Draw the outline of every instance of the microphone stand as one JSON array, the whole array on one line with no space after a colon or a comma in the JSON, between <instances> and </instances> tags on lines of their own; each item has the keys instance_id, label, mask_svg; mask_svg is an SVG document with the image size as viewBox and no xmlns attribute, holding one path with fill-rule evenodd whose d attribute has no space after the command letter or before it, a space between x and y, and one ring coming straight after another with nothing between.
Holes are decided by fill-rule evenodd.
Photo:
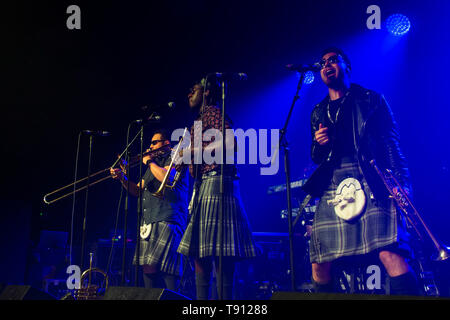
<instances>
[{"instance_id":1,"label":"microphone stand","mask_svg":"<svg viewBox=\"0 0 450 320\"><path fill-rule=\"evenodd\" d=\"M142 163L143 155L143 138L144 126L144 122L141 122L140 137L140 160L141 158L139 169L139 178L141 183L138 189L138 202L136 230L136 256L135 277L134 281L137 288L138 286L139 265L140 249L140 225L142 214L142 188L144 187L142 184L142 177L143 161Z\"/></svg>"},{"instance_id":2,"label":"microphone stand","mask_svg":"<svg viewBox=\"0 0 450 320\"><path fill-rule=\"evenodd\" d=\"M127 236L127 221L128 213L129 191L128 193L129 187L129 183L130 181L128 176L127 178L127 191L125 199L124 210L124 228L122 256L122 263L121 270L122 274L121 281L121 285L124 286L125 284L125 272L126 258ZM130 143L129 140L129 135L131 124L131 122L128 126L127 135L127 145L124 151L120 154L118 158L111 167L114 168L121 159L125 158L127 164L129 167L129 148L134 142L137 138L140 133L139 131ZM129 174L129 172L126 173Z\"/></svg>"},{"instance_id":3,"label":"microphone stand","mask_svg":"<svg viewBox=\"0 0 450 320\"><path fill-rule=\"evenodd\" d=\"M218 279L219 289L218 296L219 300L223 300L223 236L224 222L223 224L224 216L224 168L225 170L224 162L226 149L225 148L225 99L226 83L223 79L221 83L222 91L222 112L221 116L222 136L222 147L220 169L220 199L219 222L218 231L219 253L219 266Z\"/></svg>"},{"instance_id":4,"label":"microphone stand","mask_svg":"<svg viewBox=\"0 0 450 320\"><path fill-rule=\"evenodd\" d=\"M127 220L128 214L129 192L129 185L130 181L128 176L127 178L127 191L125 199L124 212L125 210L124 219L124 234L123 239L122 262L122 274L121 285L124 286L125 284L125 277L126 259L127 237ZM124 157L126 160L127 165L129 165L129 148L135 141L141 135L141 158L142 160L143 149L143 128L145 121L143 120L139 120L142 125L139 131L132 140L133 141L129 142L131 123L128 125L127 136L127 145L125 149L111 167L115 167L120 160ZM138 216L138 241L139 239L140 232L139 228L140 222ZM158 121L156 119L152 119L153 115L146 121ZM140 249L140 245L139 240L137 244L137 249ZM141 162L140 170L142 173L142 161ZM137 280L136 275L135 280ZM129 172L126 173L129 174Z\"/></svg>"},{"instance_id":5,"label":"microphone stand","mask_svg":"<svg viewBox=\"0 0 450 320\"><path fill-rule=\"evenodd\" d=\"M128 127L127 134L127 145L125 149L112 166L114 168L123 156L126 160L126 162L128 167L127 174L128 175L127 180L127 191L125 199L124 210L124 226L123 237L122 260L122 267L121 265L122 270L121 285L125 287L125 277L126 261L127 239L127 225L128 215L129 193L130 178L129 173L129 149L130 147L138 137L138 136L142 134L143 128L140 129L130 143L129 140L129 135L131 124L131 122ZM142 159L142 153L141 156Z\"/></svg>"},{"instance_id":6,"label":"microphone stand","mask_svg":"<svg viewBox=\"0 0 450 320\"><path fill-rule=\"evenodd\" d=\"M91 134L89 137L89 146L88 167L87 178L86 193L84 209L84 213L82 229L82 234L81 251L80 266L82 271L84 268L84 258L85 244L86 238L87 216L88 199L89 189L90 179L91 163L92 147L93 137Z\"/></svg>"},{"instance_id":7,"label":"microphone stand","mask_svg":"<svg viewBox=\"0 0 450 320\"><path fill-rule=\"evenodd\" d=\"M294 249L294 237L293 233L292 212L291 194L290 169L289 149L288 142L286 138L287 129L294 107L296 103L299 98L299 93L301 89L304 79L306 73L302 72L298 83L296 92L294 97L286 120L283 129L281 130L281 134L279 142L284 151L284 162L286 181L287 208L288 216L289 239L290 255L291 286L291 291L296 291L296 274L295 270Z\"/></svg>"},{"instance_id":8,"label":"microphone stand","mask_svg":"<svg viewBox=\"0 0 450 320\"><path fill-rule=\"evenodd\" d=\"M81 131L78 135L77 144L76 155L74 175L74 180L72 198L72 204L71 219L70 234L69 255L69 265L72 265L73 244L74 218L75 214L76 192L76 186L78 170L79 154L80 146L80 142L82 134L82 132Z\"/></svg>"},{"instance_id":9,"label":"microphone stand","mask_svg":"<svg viewBox=\"0 0 450 320\"><path fill-rule=\"evenodd\" d=\"M129 176L127 179L127 189L124 206L124 225L123 236L122 261L121 272L122 270L121 279L121 286L125 286L126 253L127 245L127 224L128 214L129 192ZM134 141L137 137L137 134L134 139L129 143L129 134L131 125L129 123L127 133L127 144L126 148L122 154L117 160L113 166L113 168L122 157L125 153L125 160L128 167L127 174L129 174L129 148Z\"/></svg>"}]
</instances>

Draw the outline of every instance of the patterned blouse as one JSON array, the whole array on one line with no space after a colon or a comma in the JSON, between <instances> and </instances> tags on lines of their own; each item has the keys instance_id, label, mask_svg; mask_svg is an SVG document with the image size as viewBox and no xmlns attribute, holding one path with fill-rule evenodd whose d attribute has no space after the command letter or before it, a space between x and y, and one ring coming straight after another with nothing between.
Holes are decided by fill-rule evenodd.
<instances>
[{"instance_id":1,"label":"patterned blouse","mask_svg":"<svg viewBox=\"0 0 450 320\"><path fill-rule=\"evenodd\" d=\"M209 141L204 141L203 137L205 132L209 129L216 129L220 131L222 130L222 122L221 109L216 106L205 106L202 114L197 119L190 131L191 137L191 146L195 146L194 143L194 132L200 132L200 125L202 126L201 130L202 134L202 161L203 159L203 152L208 145L215 141L214 135ZM199 167L199 171L202 175L211 171L220 171L220 164L217 163L207 164L203 161L203 162ZM192 162L189 166L189 170L191 175L195 178L195 172L194 155L192 155ZM225 123L225 129L231 129L230 122L231 122L226 116Z\"/></svg>"}]
</instances>

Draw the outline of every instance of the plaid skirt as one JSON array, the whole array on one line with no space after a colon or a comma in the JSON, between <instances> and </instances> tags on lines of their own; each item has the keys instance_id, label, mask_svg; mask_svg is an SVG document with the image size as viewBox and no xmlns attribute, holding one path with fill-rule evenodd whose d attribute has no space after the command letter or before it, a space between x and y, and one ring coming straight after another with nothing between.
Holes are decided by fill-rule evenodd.
<instances>
[{"instance_id":1,"label":"plaid skirt","mask_svg":"<svg viewBox=\"0 0 450 320\"><path fill-rule=\"evenodd\" d=\"M219 214L221 206L220 203L220 176L206 176L204 175L199 188L193 195L194 202L194 206L191 210L191 217L178 249L178 252L184 255L199 258L219 255L221 246L218 240L219 232ZM231 256L241 258L250 258L256 256L256 246L254 242L246 214L244 210L240 196L239 183L231 177L224 175L224 205L222 241L222 256Z\"/></svg>"},{"instance_id":2,"label":"plaid skirt","mask_svg":"<svg viewBox=\"0 0 450 320\"><path fill-rule=\"evenodd\" d=\"M396 208L392 200L376 201L357 163L343 163L334 170L332 181L320 200L314 218L312 229L310 245L310 261L318 263L327 262L346 256L366 254L374 250L389 246L398 247L400 251L409 249L406 245L406 234L402 231ZM340 182L349 177L355 178L360 182L366 198L366 203L360 216L348 221L340 218L335 213L333 204L327 202L335 198L337 188Z\"/></svg>"},{"instance_id":3,"label":"plaid skirt","mask_svg":"<svg viewBox=\"0 0 450 320\"><path fill-rule=\"evenodd\" d=\"M140 244L139 265L148 265L155 266L159 271L179 276L181 274L182 262L182 256L176 251L180 242L183 231L179 225L162 221L162 222L151 223L151 229L150 233L146 239L141 239ZM132 263L136 264L136 252Z\"/></svg>"}]
</instances>

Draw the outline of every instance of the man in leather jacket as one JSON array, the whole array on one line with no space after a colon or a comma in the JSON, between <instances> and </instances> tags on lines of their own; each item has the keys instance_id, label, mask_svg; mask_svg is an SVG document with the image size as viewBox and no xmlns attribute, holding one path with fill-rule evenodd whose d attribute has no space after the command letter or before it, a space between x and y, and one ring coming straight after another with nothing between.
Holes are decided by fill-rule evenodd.
<instances>
[{"instance_id":1,"label":"man in leather jacket","mask_svg":"<svg viewBox=\"0 0 450 320\"><path fill-rule=\"evenodd\" d=\"M402 227L401 220L392 200L388 196L387 189L370 164L370 160L375 160L378 167L391 170L402 186L409 191L409 175L405 159L400 150L397 126L390 108L382 95L355 84L350 84L350 61L343 51L338 48L330 48L322 52L320 75L328 90L328 96L313 108L311 119L311 130L313 138L311 152L312 160L319 165L303 188L307 193L320 198L315 215L310 244L310 257L312 265L312 279L317 292L329 292L334 291L331 268L334 262L341 258L375 253L383 264L390 278L391 294L419 294L416 277L407 262L408 252L407 235ZM347 202L349 188L352 188L354 197Z\"/></svg>"}]
</instances>

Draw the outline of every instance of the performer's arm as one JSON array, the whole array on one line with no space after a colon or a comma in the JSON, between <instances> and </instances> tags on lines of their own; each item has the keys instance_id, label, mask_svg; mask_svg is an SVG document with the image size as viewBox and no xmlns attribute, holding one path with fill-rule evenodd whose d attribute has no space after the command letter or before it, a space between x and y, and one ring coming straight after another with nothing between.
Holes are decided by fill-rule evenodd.
<instances>
[{"instance_id":1,"label":"performer's arm","mask_svg":"<svg viewBox=\"0 0 450 320\"><path fill-rule=\"evenodd\" d=\"M170 161L170 157L167 159L165 164L168 164L165 166L160 166L154 161L152 161L151 156L144 156L142 162L149 167L153 175L157 180L161 182L163 181L169 167ZM174 170L173 168L171 174L174 174Z\"/></svg>"},{"instance_id":2,"label":"performer's arm","mask_svg":"<svg viewBox=\"0 0 450 320\"><path fill-rule=\"evenodd\" d=\"M132 181L128 181L128 178L121 169L117 168L110 168L110 173L113 179L119 180L122 184L122 186L130 192L130 194L137 197L139 194L139 190L140 186L145 182L143 180L137 184Z\"/></svg>"},{"instance_id":3,"label":"performer's arm","mask_svg":"<svg viewBox=\"0 0 450 320\"><path fill-rule=\"evenodd\" d=\"M235 138L233 134L227 134L226 132L225 141L226 152L234 152L235 148ZM219 150L222 146L222 139L217 139L212 142L205 147L203 151L207 151L210 152L214 150Z\"/></svg>"},{"instance_id":4,"label":"performer's arm","mask_svg":"<svg viewBox=\"0 0 450 320\"><path fill-rule=\"evenodd\" d=\"M311 153L311 157L314 163L318 164L322 163L329 154L331 150L331 144L329 135L329 131L328 127L323 124L318 118L318 110L319 109L315 108L311 116L311 132L312 136Z\"/></svg>"},{"instance_id":5,"label":"performer's arm","mask_svg":"<svg viewBox=\"0 0 450 320\"><path fill-rule=\"evenodd\" d=\"M384 97L380 96L380 101L379 106L374 115L379 142L377 144L376 154L384 155L377 160L382 167L391 169L397 179L405 189L411 190L409 178L409 172L406 160L400 148L400 137L397 124L395 120L391 109Z\"/></svg>"},{"instance_id":6,"label":"performer's arm","mask_svg":"<svg viewBox=\"0 0 450 320\"><path fill-rule=\"evenodd\" d=\"M162 167L158 166L159 165L154 162L150 162L149 167L150 165L150 169L154 176L158 181L162 182L167 173L168 168L169 170L169 165L167 166ZM171 175L175 174L175 168L173 167L171 171Z\"/></svg>"}]
</instances>

